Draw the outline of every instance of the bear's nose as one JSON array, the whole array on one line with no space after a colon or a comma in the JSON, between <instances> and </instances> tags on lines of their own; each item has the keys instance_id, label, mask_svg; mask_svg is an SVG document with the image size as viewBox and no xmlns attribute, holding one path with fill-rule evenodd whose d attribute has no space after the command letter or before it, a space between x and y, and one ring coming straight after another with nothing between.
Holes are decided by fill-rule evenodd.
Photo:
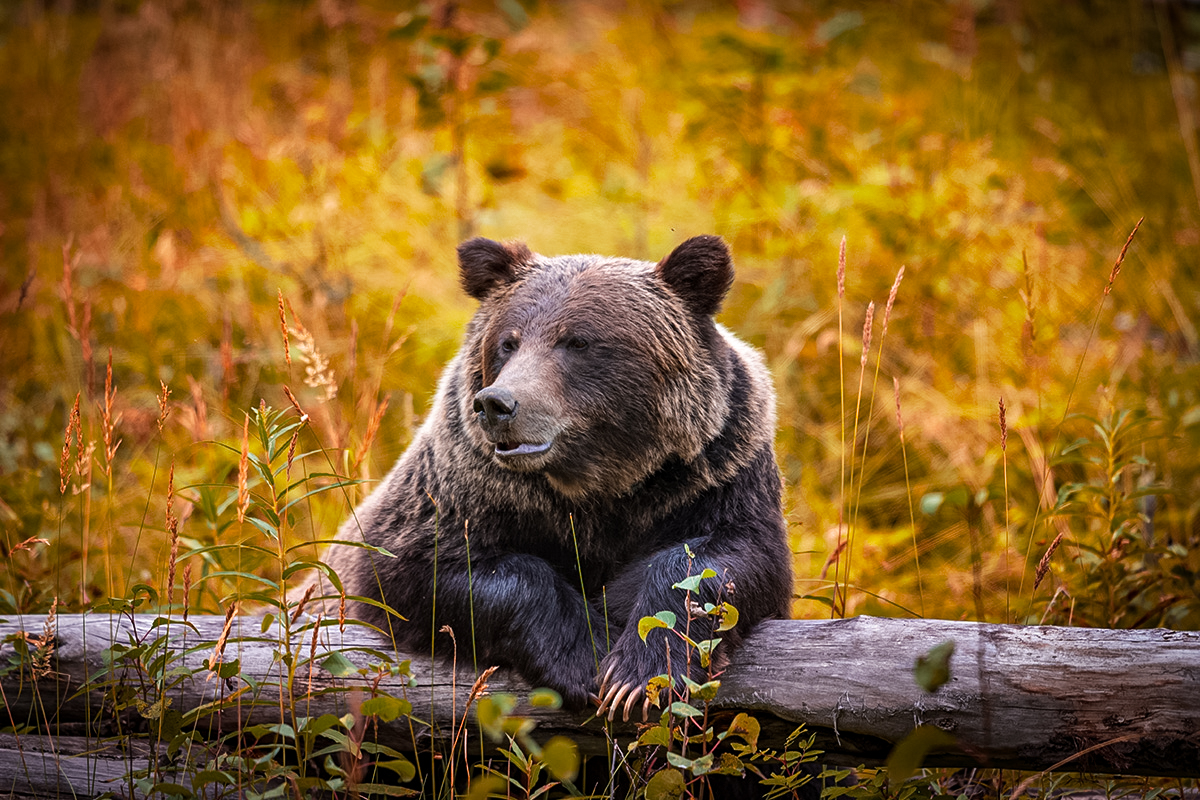
<instances>
[{"instance_id":1,"label":"bear's nose","mask_svg":"<svg viewBox=\"0 0 1200 800\"><path fill-rule=\"evenodd\" d=\"M511 420L516 414L518 403L509 390L503 388L489 387L482 390L475 395L473 403L473 409L476 414L483 415L491 426Z\"/></svg>"}]
</instances>

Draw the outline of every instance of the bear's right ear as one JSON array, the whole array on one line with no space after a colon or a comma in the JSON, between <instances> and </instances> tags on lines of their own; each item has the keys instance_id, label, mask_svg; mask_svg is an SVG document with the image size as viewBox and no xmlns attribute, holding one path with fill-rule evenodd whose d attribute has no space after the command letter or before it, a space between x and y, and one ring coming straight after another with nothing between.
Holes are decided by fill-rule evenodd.
<instances>
[{"instance_id":1,"label":"bear's right ear","mask_svg":"<svg viewBox=\"0 0 1200 800\"><path fill-rule=\"evenodd\" d=\"M657 265L657 272L664 282L684 301L691 311L702 316L711 316L717 313L733 282L733 269L732 258L728 245L719 236L704 235L691 238L681 244Z\"/></svg>"},{"instance_id":2,"label":"bear's right ear","mask_svg":"<svg viewBox=\"0 0 1200 800\"><path fill-rule=\"evenodd\" d=\"M516 280L521 268L532 262L533 254L525 244L519 242L503 243L477 236L459 245L457 252L459 260L461 284L466 292L475 299L482 300L499 286Z\"/></svg>"}]
</instances>

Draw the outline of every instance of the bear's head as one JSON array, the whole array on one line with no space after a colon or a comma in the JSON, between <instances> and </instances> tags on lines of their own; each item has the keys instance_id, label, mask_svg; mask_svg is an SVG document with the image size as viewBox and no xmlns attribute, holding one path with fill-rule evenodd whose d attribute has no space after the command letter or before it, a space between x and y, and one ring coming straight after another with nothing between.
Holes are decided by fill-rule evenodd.
<instances>
[{"instance_id":1,"label":"bear's head","mask_svg":"<svg viewBox=\"0 0 1200 800\"><path fill-rule=\"evenodd\" d=\"M462 285L481 305L469 329L463 364L467 386L461 397L460 416L471 444L503 470L544 475L554 489L570 498L620 497L673 458L691 462L721 431L728 412L728 345L712 319L732 283L733 269L729 248L718 236L700 236L683 243L659 263L589 255L542 257L522 245L474 238L458 248Z\"/></svg>"}]
</instances>

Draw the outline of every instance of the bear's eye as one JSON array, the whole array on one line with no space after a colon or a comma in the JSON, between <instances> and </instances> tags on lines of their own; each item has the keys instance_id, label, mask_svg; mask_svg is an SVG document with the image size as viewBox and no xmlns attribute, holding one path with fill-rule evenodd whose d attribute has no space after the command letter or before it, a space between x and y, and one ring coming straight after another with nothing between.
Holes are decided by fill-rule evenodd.
<instances>
[{"instance_id":1,"label":"bear's eye","mask_svg":"<svg viewBox=\"0 0 1200 800\"><path fill-rule=\"evenodd\" d=\"M504 338L500 343L500 350L504 353L513 353L519 348L519 341L514 337L510 336Z\"/></svg>"},{"instance_id":2,"label":"bear's eye","mask_svg":"<svg viewBox=\"0 0 1200 800\"><path fill-rule=\"evenodd\" d=\"M565 347L569 350L580 351L587 349L590 343L585 339L577 336L573 336L566 339L564 343Z\"/></svg>"}]
</instances>

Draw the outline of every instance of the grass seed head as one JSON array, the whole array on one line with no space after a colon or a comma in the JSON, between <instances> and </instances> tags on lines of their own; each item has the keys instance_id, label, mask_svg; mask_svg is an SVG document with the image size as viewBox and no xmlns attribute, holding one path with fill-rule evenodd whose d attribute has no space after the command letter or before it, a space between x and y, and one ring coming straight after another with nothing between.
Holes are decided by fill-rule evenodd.
<instances>
[{"instance_id":1,"label":"grass seed head","mask_svg":"<svg viewBox=\"0 0 1200 800\"><path fill-rule=\"evenodd\" d=\"M839 299L843 298L845 293L845 278L846 256L846 237L843 236L840 244L838 268L837 273L837 289Z\"/></svg>"},{"instance_id":2,"label":"grass seed head","mask_svg":"<svg viewBox=\"0 0 1200 800\"><path fill-rule=\"evenodd\" d=\"M1038 563L1035 575L1034 588L1035 592L1038 587L1047 573L1050 563L1052 557L1066 535L1066 530L1061 530L1052 542L1047 550Z\"/></svg>"},{"instance_id":3,"label":"grass seed head","mask_svg":"<svg viewBox=\"0 0 1200 800\"><path fill-rule=\"evenodd\" d=\"M178 521L173 511L175 462L173 456L169 471L166 506L166 527L170 542L170 552L168 566L167 599L168 605L172 602L175 585L177 562L179 546Z\"/></svg>"},{"instance_id":4,"label":"grass seed head","mask_svg":"<svg viewBox=\"0 0 1200 800\"><path fill-rule=\"evenodd\" d=\"M73 433L77 433L80 422L80 414L79 409L81 393L77 393L73 407L68 417L68 421L65 431L64 441L60 461L60 494L65 494L68 483L68 477L71 472L71 443Z\"/></svg>"},{"instance_id":5,"label":"grass seed head","mask_svg":"<svg viewBox=\"0 0 1200 800\"><path fill-rule=\"evenodd\" d=\"M159 414L157 421L157 426L160 436L162 435L165 422L170 412L169 398L171 394L171 391L164 382L160 380L160 384L161 390L158 396Z\"/></svg>"},{"instance_id":6,"label":"grass seed head","mask_svg":"<svg viewBox=\"0 0 1200 800\"><path fill-rule=\"evenodd\" d=\"M316 588L316 581L310 583L296 607L293 611L291 619L291 623L294 625L302 613L307 603L312 596Z\"/></svg>"},{"instance_id":7,"label":"grass seed head","mask_svg":"<svg viewBox=\"0 0 1200 800\"><path fill-rule=\"evenodd\" d=\"M290 368L292 364L290 351L289 334L285 311L282 289L278 289L278 308L286 363Z\"/></svg>"},{"instance_id":8,"label":"grass seed head","mask_svg":"<svg viewBox=\"0 0 1200 800\"><path fill-rule=\"evenodd\" d=\"M881 338L886 335L892 310L898 293L899 288L905 272L905 267L901 266L892 285L885 307L881 333Z\"/></svg>"},{"instance_id":9,"label":"grass seed head","mask_svg":"<svg viewBox=\"0 0 1200 800\"><path fill-rule=\"evenodd\" d=\"M185 564L183 574L183 621L187 621L190 608L190 594L192 586L192 564L189 562Z\"/></svg>"},{"instance_id":10,"label":"grass seed head","mask_svg":"<svg viewBox=\"0 0 1200 800\"><path fill-rule=\"evenodd\" d=\"M223 627L209 660L210 677L216 675L219 667L237 608L236 601L229 605L226 611Z\"/></svg>"},{"instance_id":11,"label":"grass seed head","mask_svg":"<svg viewBox=\"0 0 1200 800\"><path fill-rule=\"evenodd\" d=\"M1006 416L1006 408L1003 396L999 397L999 421L1001 437L1001 445L1002 451L1006 451L1006 448L1008 432Z\"/></svg>"},{"instance_id":12,"label":"grass seed head","mask_svg":"<svg viewBox=\"0 0 1200 800\"><path fill-rule=\"evenodd\" d=\"M365 459L381 425L382 419L390 403L390 394L387 394L379 405L372 416L358 453L350 472L355 473Z\"/></svg>"},{"instance_id":13,"label":"grass seed head","mask_svg":"<svg viewBox=\"0 0 1200 800\"><path fill-rule=\"evenodd\" d=\"M867 362L868 352L870 347L872 336L873 321L875 308L873 300L868 306L864 321L863 334L863 343L861 361L861 366L865 367Z\"/></svg>"},{"instance_id":14,"label":"grass seed head","mask_svg":"<svg viewBox=\"0 0 1200 800\"><path fill-rule=\"evenodd\" d=\"M1109 296L1115 280L1120 271L1128 250L1140 226L1144 220L1142 216L1138 221L1129 235L1112 269L1103 293L1105 297Z\"/></svg>"}]
</instances>

